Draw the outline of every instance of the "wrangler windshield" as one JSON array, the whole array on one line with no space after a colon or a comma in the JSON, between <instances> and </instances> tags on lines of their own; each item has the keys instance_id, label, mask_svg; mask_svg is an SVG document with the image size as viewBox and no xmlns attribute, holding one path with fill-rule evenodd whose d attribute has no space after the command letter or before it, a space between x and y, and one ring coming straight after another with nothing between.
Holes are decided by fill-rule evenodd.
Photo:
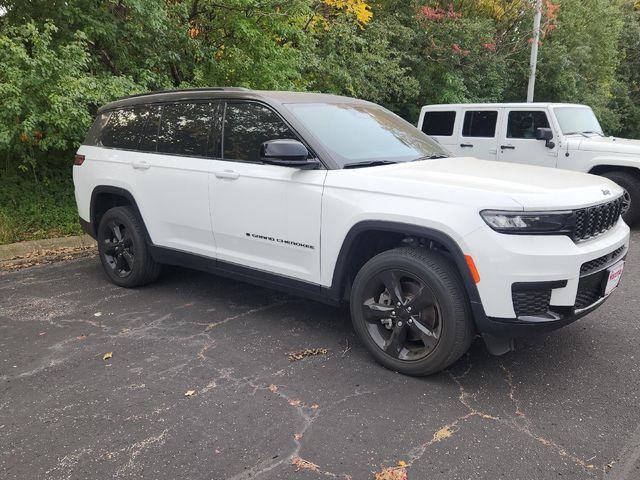
<instances>
[{"instance_id":1,"label":"wrangler windshield","mask_svg":"<svg viewBox=\"0 0 640 480\"><path fill-rule=\"evenodd\" d=\"M561 130L564 135L569 135L579 133L596 133L602 135L603 131L594 113L590 107L558 107L554 108L554 112L559 124Z\"/></svg>"},{"instance_id":2,"label":"wrangler windshield","mask_svg":"<svg viewBox=\"0 0 640 480\"><path fill-rule=\"evenodd\" d=\"M357 164L368 165L413 161L418 159L439 158L450 156L448 152L436 142L409 123L384 108L370 105L348 104L291 103L286 106L302 123L331 153L334 159L343 167Z\"/></svg>"}]
</instances>

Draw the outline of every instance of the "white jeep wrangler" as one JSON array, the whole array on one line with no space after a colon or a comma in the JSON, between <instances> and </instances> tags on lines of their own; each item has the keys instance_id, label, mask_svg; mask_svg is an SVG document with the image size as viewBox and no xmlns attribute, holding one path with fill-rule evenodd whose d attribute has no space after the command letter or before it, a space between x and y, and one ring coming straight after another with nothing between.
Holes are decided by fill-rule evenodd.
<instances>
[{"instance_id":1,"label":"white jeep wrangler","mask_svg":"<svg viewBox=\"0 0 640 480\"><path fill-rule=\"evenodd\" d=\"M411 375L426 375L447 367L467 350L476 332L481 332L490 351L497 354L510 350L513 337L561 327L594 310L605 301L618 284L628 247L629 229L620 217L624 191L608 179L579 173L449 156L438 144L416 128L380 106L360 100L321 94L252 91L228 87L155 93L125 98L102 107L75 159L73 172L79 216L85 229L98 240L100 259L108 278L118 286L135 287L157 279L161 264L185 265L334 304L349 301L354 328L371 354L386 367Z\"/></svg>"},{"instance_id":2,"label":"white jeep wrangler","mask_svg":"<svg viewBox=\"0 0 640 480\"><path fill-rule=\"evenodd\" d=\"M418 124L419 129L431 136L454 154L511 163L520 163L564 169L600 175L612 180L624 189L623 218L627 224L634 226L640 224L640 141L613 137L606 137L592 109L586 105L553 103L504 103L500 104L461 104L429 105L422 107Z\"/></svg>"}]
</instances>

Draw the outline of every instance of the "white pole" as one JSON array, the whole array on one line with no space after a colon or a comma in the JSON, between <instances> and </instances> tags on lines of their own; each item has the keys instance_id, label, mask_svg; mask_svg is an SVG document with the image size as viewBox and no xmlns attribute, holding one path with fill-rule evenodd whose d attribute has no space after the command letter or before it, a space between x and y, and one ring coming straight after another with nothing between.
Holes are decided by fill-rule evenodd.
<instances>
[{"instance_id":1,"label":"white pole","mask_svg":"<svg viewBox=\"0 0 640 480\"><path fill-rule=\"evenodd\" d=\"M536 0L536 9L534 18L533 33L533 40L531 46L530 68L530 72L527 95L527 102L533 102L534 98L534 94L536 75L538 49L540 34L540 28L542 9L542 0Z\"/></svg>"}]
</instances>

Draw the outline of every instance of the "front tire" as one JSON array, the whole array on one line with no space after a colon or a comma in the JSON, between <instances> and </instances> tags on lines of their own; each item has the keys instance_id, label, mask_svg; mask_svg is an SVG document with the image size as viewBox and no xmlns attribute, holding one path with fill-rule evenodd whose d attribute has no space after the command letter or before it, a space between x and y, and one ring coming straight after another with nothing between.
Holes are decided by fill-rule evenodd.
<instances>
[{"instance_id":1,"label":"front tire","mask_svg":"<svg viewBox=\"0 0 640 480\"><path fill-rule=\"evenodd\" d=\"M624 205L623 209L626 209L622 215L623 220L630 226L637 226L640 222L640 176L618 171L613 171L602 174L602 176L613 181L625 190Z\"/></svg>"},{"instance_id":2,"label":"front tire","mask_svg":"<svg viewBox=\"0 0 640 480\"><path fill-rule=\"evenodd\" d=\"M98 249L101 262L108 278L116 285L128 288L138 287L155 281L160 273L160 265L152 259L146 240L144 226L137 212L132 207L125 206L111 208L104 214L99 223L97 235Z\"/></svg>"},{"instance_id":3,"label":"front tire","mask_svg":"<svg viewBox=\"0 0 640 480\"><path fill-rule=\"evenodd\" d=\"M448 367L467 351L473 339L474 331L467 297L458 272L454 264L441 254L423 248L403 247L381 253L368 261L361 269L354 280L351 296L351 314L354 328L370 354L385 367L407 375L422 376L438 372Z\"/></svg>"}]
</instances>

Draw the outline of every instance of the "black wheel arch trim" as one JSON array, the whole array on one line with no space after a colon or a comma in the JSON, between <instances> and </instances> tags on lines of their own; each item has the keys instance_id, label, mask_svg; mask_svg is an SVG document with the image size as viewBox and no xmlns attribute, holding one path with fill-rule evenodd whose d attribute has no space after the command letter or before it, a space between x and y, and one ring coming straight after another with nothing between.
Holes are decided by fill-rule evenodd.
<instances>
[{"instance_id":1,"label":"black wheel arch trim","mask_svg":"<svg viewBox=\"0 0 640 480\"><path fill-rule=\"evenodd\" d=\"M131 205L136 211L141 220L147 243L152 246L152 241L137 203L133 195L129 191L124 188L106 185L99 185L94 188L91 195L90 206L90 219L87 221L81 221L81 225L86 232L95 239L97 238L97 232L98 226L94 221L96 214L96 200L99 194L110 194L122 197L128 200Z\"/></svg>"},{"instance_id":2,"label":"black wheel arch trim","mask_svg":"<svg viewBox=\"0 0 640 480\"><path fill-rule=\"evenodd\" d=\"M349 255L356 238L361 234L368 231L382 231L392 233L396 233L423 238L437 242L447 249L461 276L470 304L476 325L481 330L488 325L488 320L481 301L478 289L469 270L464 254L455 240L442 231L417 225L386 221L368 220L357 223L351 227L344 240L336 261L332 279L332 284L329 290L332 298L340 299L344 293Z\"/></svg>"}]
</instances>

